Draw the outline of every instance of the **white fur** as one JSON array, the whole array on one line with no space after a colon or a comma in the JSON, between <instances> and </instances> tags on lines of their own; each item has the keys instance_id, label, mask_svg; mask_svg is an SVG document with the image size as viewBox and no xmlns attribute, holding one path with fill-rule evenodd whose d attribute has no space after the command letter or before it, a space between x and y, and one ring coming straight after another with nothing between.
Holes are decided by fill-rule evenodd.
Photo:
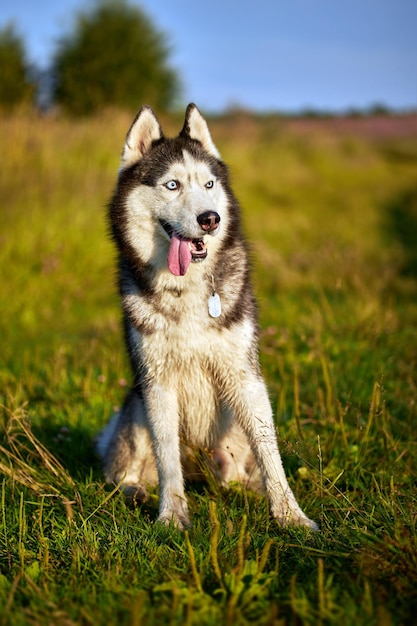
<instances>
[{"instance_id":1,"label":"white fur","mask_svg":"<svg viewBox=\"0 0 417 626\"><path fill-rule=\"evenodd\" d=\"M208 301L213 289L212 277L221 261L219 250L230 225L228 198L219 180L215 180L208 163L194 158L189 151L183 150L183 159L173 163L153 186L137 185L126 198L128 244L153 271L152 298L146 290L142 292L134 280L124 282L122 298L132 359L143 366L143 398L138 394L130 395L121 413L114 417L99 437L97 449L104 460L107 480L122 484L129 491L135 489L143 494L146 486L160 484L160 506L159 519L165 523L172 521L180 528L187 526L189 521L182 466L185 450L201 448L211 451L221 479L225 483L235 480L255 484L257 480L251 461L254 453L271 506L272 515L283 525L290 523L317 528L301 510L288 484L279 454L272 412L265 384L257 368L254 346L256 335L255 321L249 313L233 323L221 323L234 310L245 284L247 257L243 242L235 242L232 253L240 259L222 292L222 317L215 321L209 316ZM208 254L204 261L190 264L185 276L174 276L168 268L166 259L171 240L160 224L161 219L170 223L177 232L188 238L202 237L196 216L205 211L215 211L220 217L220 226L215 235L203 235ZM150 109L144 107L129 131L122 159L123 168L142 158L154 141L162 136L159 124ZM187 120L190 138L198 140L211 157L220 158L212 141L206 123L196 107L189 107ZM171 180L179 181L178 191L169 190L165 184ZM206 182L214 180L214 186L207 189Z\"/></svg>"}]
</instances>

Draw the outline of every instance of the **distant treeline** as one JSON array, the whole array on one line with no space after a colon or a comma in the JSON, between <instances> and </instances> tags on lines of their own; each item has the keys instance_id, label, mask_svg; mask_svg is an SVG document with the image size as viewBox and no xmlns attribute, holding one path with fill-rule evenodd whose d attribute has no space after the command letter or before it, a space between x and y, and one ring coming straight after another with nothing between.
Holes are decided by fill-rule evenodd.
<instances>
[{"instance_id":1,"label":"distant treeline","mask_svg":"<svg viewBox=\"0 0 417 626\"><path fill-rule=\"evenodd\" d=\"M324 109L309 107L291 110L280 110L279 108L272 110L256 111L243 107L236 106L231 107L216 115L212 116L220 119L249 116L255 116L260 118L279 117L283 119L304 119L319 120L345 118L363 118L379 116L393 116L414 114L417 113L417 107L405 107L401 109L390 107L382 103L375 103L364 108L354 107L347 107L346 109L338 110Z\"/></svg>"}]
</instances>

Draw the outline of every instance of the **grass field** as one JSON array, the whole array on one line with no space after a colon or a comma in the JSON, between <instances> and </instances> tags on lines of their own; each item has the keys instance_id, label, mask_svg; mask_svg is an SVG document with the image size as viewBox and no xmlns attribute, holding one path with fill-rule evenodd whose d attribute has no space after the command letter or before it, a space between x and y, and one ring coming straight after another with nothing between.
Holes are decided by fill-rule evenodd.
<instances>
[{"instance_id":1,"label":"grass field","mask_svg":"<svg viewBox=\"0 0 417 626\"><path fill-rule=\"evenodd\" d=\"M307 123L242 115L212 121L212 135L231 170L234 189L242 204L246 231L253 248L254 280L260 305L262 364L276 416L282 454L290 482L305 512L320 524L320 532L279 528L269 515L266 500L236 487L226 492L213 485L191 485L187 491L194 524L186 534L156 524L158 493L143 507L131 508L104 483L91 440L122 400L130 375L124 351L114 279L114 252L106 233L105 206L114 182L129 116L109 113L87 122L19 116L0 119L3 153L0 175L1 359L0 365L1 443L0 624L41 626L182 624L367 625L413 624L417 610L416 472L417 298L417 171L416 120L384 119L382 126L357 123L346 127L331 120ZM178 130L181 120L167 120L168 127Z\"/></svg>"}]
</instances>

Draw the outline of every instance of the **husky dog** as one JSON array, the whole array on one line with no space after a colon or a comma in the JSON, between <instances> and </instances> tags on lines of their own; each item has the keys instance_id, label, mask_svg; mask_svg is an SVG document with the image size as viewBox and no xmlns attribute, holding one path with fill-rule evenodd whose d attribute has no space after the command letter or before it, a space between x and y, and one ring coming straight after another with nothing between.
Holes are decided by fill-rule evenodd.
<instances>
[{"instance_id":1,"label":"husky dog","mask_svg":"<svg viewBox=\"0 0 417 626\"><path fill-rule=\"evenodd\" d=\"M294 524L317 528L300 508L288 484L280 458L270 402L259 367L257 313L250 280L247 247L242 234L239 206L230 188L227 168L212 140L206 122L195 105L189 104L183 128L176 139L165 138L153 110L146 105L140 110L127 135L116 189L109 210L111 229L119 254L119 286L123 309L125 336L135 382L122 407L98 437L97 448L103 462L106 480L121 485L125 493L146 500L147 487L159 484L160 509L159 521L184 529L190 522L184 487L185 458L190 450L209 450L219 478L225 485L232 480L250 484L254 465L260 470L263 485L270 499L272 514L281 525Z\"/></svg>"}]
</instances>

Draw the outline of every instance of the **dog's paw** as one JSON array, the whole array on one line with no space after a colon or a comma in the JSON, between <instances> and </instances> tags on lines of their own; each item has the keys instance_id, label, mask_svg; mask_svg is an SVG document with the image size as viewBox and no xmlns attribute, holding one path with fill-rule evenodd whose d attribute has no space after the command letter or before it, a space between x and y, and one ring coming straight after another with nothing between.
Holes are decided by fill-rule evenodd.
<instances>
[{"instance_id":1,"label":"dog's paw","mask_svg":"<svg viewBox=\"0 0 417 626\"><path fill-rule=\"evenodd\" d=\"M167 526L172 526L179 530L184 530L190 526L191 524L188 512L188 508L185 499L177 498L176 497L175 502L171 502L170 505L161 507L158 519L159 522Z\"/></svg>"},{"instance_id":2,"label":"dog's paw","mask_svg":"<svg viewBox=\"0 0 417 626\"><path fill-rule=\"evenodd\" d=\"M274 515L275 520L283 527L294 526L303 526L310 529L314 531L318 531L319 527L317 523L307 517L300 509L296 511L291 511L281 512Z\"/></svg>"},{"instance_id":3,"label":"dog's paw","mask_svg":"<svg viewBox=\"0 0 417 626\"><path fill-rule=\"evenodd\" d=\"M146 502L149 498L149 493L143 484L122 484L121 489L125 495L126 499L134 504L140 504Z\"/></svg>"},{"instance_id":4,"label":"dog's paw","mask_svg":"<svg viewBox=\"0 0 417 626\"><path fill-rule=\"evenodd\" d=\"M295 519L290 519L288 523L288 524L298 526L303 526L307 528L309 528L314 531L318 531L320 530L318 524L314 521L310 519L306 516L302 516Z\"/></svg>"}]
</instances>

